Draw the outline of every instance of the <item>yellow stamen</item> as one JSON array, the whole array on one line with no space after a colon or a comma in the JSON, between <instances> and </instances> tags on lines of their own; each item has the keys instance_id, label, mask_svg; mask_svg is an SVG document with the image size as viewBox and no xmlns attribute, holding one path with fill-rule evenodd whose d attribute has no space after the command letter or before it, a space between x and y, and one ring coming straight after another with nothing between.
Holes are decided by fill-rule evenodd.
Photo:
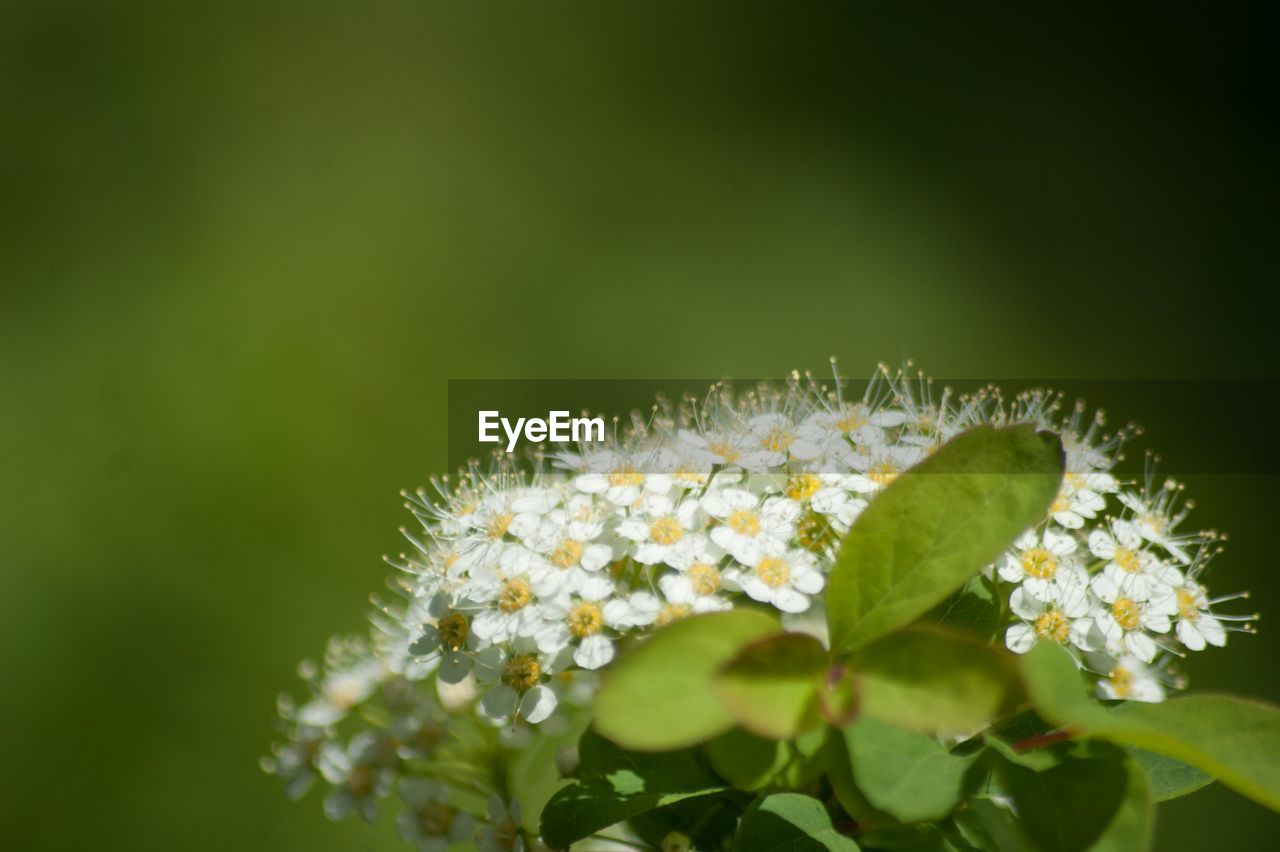
<instances>
[{"instance_id":1,"label":"yellow stamen","mask_svg":"<svg viewBox=\"0 0 1280 852\"><path fill-rule=\"evenodd\" d=\"M513 519L513 515L504 513L493 516L488 522L486 529L490 538L495 539L501 539L506 533Z\"/></svg>"},{"instance_id":2,"label":"yellow stamen","mask_svg":"<svg viewBox=\"0 0 1280 852\"><path fill-rule=\"evenodd\" d=\"M1125 668L1117 666L1108 674L1108 678L1111 684L1113 692L1118 698L1126 699L1132 694L1133 680L1131 672Z\"/></svg>"},{"instance_id":3,"label":"yellow stamen","mask_svg":"<svg viewBox=\"0 0 1280 852\"><path fill-rule=\"evenodd\" d=\"M818 476L812 473L802 473L789 478L786 495L791 499L799 501L810 498L820 490L821 482Z\"/></svg>"},{"instance_id":4,"label":"yellow stamen","mask_svg":"<svg viewBox=\"0 0 1280 852\"><path fill-rule=\"evenodd\" d=\"M794 435L788 431L781 428L774 428L767 433L761 441L761 446L765 449L771 452L784 452L794 441Z\"/></svg>"},{"instance_id":5,"label":"yellow stamen","mask_svg":"<svg viewBox=\"0 0 1280 852\"><path fill-rule=\"evenodd\" d=\"M757 575L764 584L772 588L780 588L786 585L789 580L791 572L788 564L784 559L776 557L766 557L760 561L756 568Z\"/></svg>"},{"instance_id":6,"label":"yellow stamen","mask_svg":"<svg viewBox=\"0 0 1280 852\"><path fill-rule=\"evenodd\" d=\"M712 594L720 588L720 574L717 568L712 565L704 563L695 563L686 572L695 593L703 596Z\"/></svg>"},{"instance_id":7,"label":"yellow stamen","mask_svg":"<svg viewBox=\"0 0 1280 852\"><path fill-rule=\"evenodd\" d=\"M1142 563L1139 553L1127 548L1118 548L1114 556L1113 561L1125 572L1130 574L1139 573L1142 569Z\"/></svg>"},{"instance_id":8,"label":"yellow stamen","mask_svg":"<svg viewBox=\"0 0 1280 852\"><path fill-rule=\"evenodd\" d=\"M607 477L607 481L610 486L617 487L634 487L643 484L643 475L629 468L623 468L610 473Z\"/></svg>"},{"instance_id":9,"label":"yellow stamen","mask_svg":"<svg viewBox=\"0 0 1280 852\"><path fill-rule=\"evenodd\" d=\"M1036 635L1040 638L1051 639L1060 644L1066 643L1069 635L1069 622L1063 614L1055 609L1042 614L1035 619L1034 628Z\"/></svg>"},{"instance_id":10,"label":"yellow stamen","mask_svg":"<svg viewBox=\"0 0 1280 852\"><path fill-rule=\"evenodd\" d=\"M599 606L590 602L583 602L573 609L568 616L568 621L571 633L580 638L585 638L599 632L604 624Z\"/></svg>"},{"instance_id":11,"label":"yellow stamen","mask_svg":"<svg viewBox=\"0 0 1280 852\"><path fill-rule=\"evenodd\" d=\"M469 630L468 620L462 613L452 613L439 619L437 628L442 646L455 651L460 650L465 646Z\"/></svg>"},{"instance_id":12,"label":"yellow stamen","mask_svg":"<svg viewBox=\"0 0 1280 852\"><path fill-rule=\"evenodd\" d=\"M585 547L579 542L572 539L565 539L554 549L549 558L550 563L559 569L565 569L577 564L583 553Z\"/></svg>"},{"instance_id":13,"label":"yellow stamen","mask_svg":"<svg viewBox=\"0 0 1280 852\"><path fill-rule=\"evenodd\" d=\"M1022 554L1021 562L1024 571L1030 576L1038 579L1047 580L1051 579L1055 576L1057 568L1056 558L1047 549L1038 547L1029 549Z\"/></svg>"},{"instance_id":14,"label":"yellow stamen","mask_svg":"<svg viewBox=\"0 0 1280 852\"><path fill-rule=\"evenodd\" d=\"M742 509L732 511L727 518L727 523L734 532L749 537L755 537L760 531L760 518L754 511Z\"/></svg>"},{"instance_id":15,"label":"yellow stamen","mask_svg":"<svg viewBox=\"0 0 1280 852\"><path fill-rule=\"evenodd\" d=\"M1186 621L1193 623L1200 619L1201 611L1197 597L1184 589L1177 590L1177 598L1180 618Z\"/></svg>"},{"instance_id":16,"label":"yellow stamen","mask_svg":"<svg viewBox=\"0 0 1280 852\"><path fill-rule=\"evenodd\" d=\"M672 622L686 617L691 614L691 608L685 604L669 604L659 612L656 621L658 626L664 626Z\"/></svg>"},{"instance_id":17,"label":"yellow stamen","mask_svg":"<svg viewBox=\"0 0 1280 852\"><path fill-rule=\"evenodd\" d=\"M532 600L532 590L529 582L521 578L515 578L504 581L498 596L499 609L506 613L510 613L520 610Z\"/></svg>"},{"instance_id":18,"label":"yellow stamen","mask_svg":"<svg viewBox=\"0 0 1280 852\"><path fill-rule=\"evenodd\" d=\"M1139 627L1141 622L1141 613L1137 604L1131 599L1119 597L1112 606L1112 614L1118 624L1125 630L1133 630Z\"/></svg>"},{"instance_id":19,"label":"yellow stamen","mask_svg":"<svg viewBox=\"0 0 1280 852\"><path fill-rule=\"evenodd\" d=\"M654 520L650 528L650 536L655 543L661 545L672 545L679 541L682 536L682 529L678 521L674 517L666 516Z\"/></svg>"},{"instance_id":20,"label":"yellow stamen","mask_svg":"<svg viewBox=\"0 0 1280 852\"><path fill-rule=\"evenodd\" d=\"M523 693L539 683L542 673L541 667L535 656L531 654L512 656L506 663L503 678L504 682Z\"/></svg>"}]
</instances>

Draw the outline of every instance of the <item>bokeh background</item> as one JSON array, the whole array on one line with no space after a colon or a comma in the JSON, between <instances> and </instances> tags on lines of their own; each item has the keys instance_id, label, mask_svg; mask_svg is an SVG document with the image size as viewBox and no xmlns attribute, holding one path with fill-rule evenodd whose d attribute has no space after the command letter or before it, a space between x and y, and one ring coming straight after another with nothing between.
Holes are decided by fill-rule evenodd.
<instances>
[{"instance_id":1,"label":"bokeh background","mask_svg":"<svg viewBox=\"0 0 1280 852\"><path fill-rule=\"evenodd\" d=\"M1156 418L1111 406L1149 427L1141 445L1236 445L1239 410L1267 425L1275 416L1277 180L1276 20L1257 6L1032 9L923 4L108 2L2 0L0 23L0 656L3 661L0 845L13 850L342 850L394 848L388 830L325 822L316 799L290 804L256 765L270 738L275 694L332 631L361 629L363 602L385 576L378 554L398 548L399 488L423 483L443 443L448 378L780 376L793 367L823 370L831 353L854 375L909 356L936 375L956 377L1236 379L1242 405L1230 417L1193 399ZM1231 551L1215 566L1216 589L1252 588L1264 632L1192 661L1195 684L1280 699L1275 441L1254 439L1258 469L1190 473L1198 523L1232 531ZM1161 809L1160 849L1272 849L1280 818L1217 788Z\"/></svg>"}]
</instances>

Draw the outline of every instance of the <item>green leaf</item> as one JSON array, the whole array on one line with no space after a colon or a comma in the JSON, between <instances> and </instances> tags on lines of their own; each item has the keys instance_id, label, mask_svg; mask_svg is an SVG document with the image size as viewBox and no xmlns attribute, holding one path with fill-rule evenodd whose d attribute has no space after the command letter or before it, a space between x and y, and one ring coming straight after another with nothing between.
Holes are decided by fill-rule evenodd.
<instances>
[{"instance_id":1,"label":"green leaf","mask_svg":"<svg viewBox=\"0 0 1280 852\"><path fill-rule=\"evenodd\" d=\"M999 635L1003 627L1001 598L993 580L980 575L971 578L967 583L928 613L928 620L941 627L974 636L991 642Z\"/></svg>"},{"instance_id":2,"label":"green leaf","mask_svg":"<svg viewBox=\"0 0 1280 852\"><path fill-rule=\"evenodd\" d=\"M779 793L757 799L744 813L734 845L735 852L845 852L856 852L860 848L853 840L838 833L832 825L829 815L820 801L808 796L792 793Z\"/></svg>"},{"instance_id":3,"label":"green leaf","mask_svg":"<svg viewBox=\"0 0 1280 852\"><path fill-rule=\"evenodd\" d=\"M855 781L845 737L832 737L829 748L828 777L833 791L840 805L858 824L860 832L897 829L902 825L896 818L872 805Z\"/></svg>"},{"instance_id":4,"label":"green leaf","mask_svg":"<svg viewBox=\"0 0 1280 852\"><path fill-rule=\"evenodd\" d=\"M689 799L642 813L629 819L628 826L638 838L656 849L665 850L689 848L695 850L726 850L730 848L738 826L741 806L736 808L721 795ZM688 848L679 842L681 838L687 838Z\"/></svg>"},{"instance_id":5,"label":"green leaf","mask_svg":"<svg viewBox=\"0 0 1280 852\"><path fill-rule=\"evenodd\" d=\"M1127 781L1120 808L1101 837L1091 848L1091 852L1144 852L1152 847L1154 834L1155 802L1151 785L1146 773L1131 758L1125 761Z\"/></svg>"},{"instance_id":6,"label":"green leaf","mask_svg":"<svg viewBox=\"0 0 1280 852\"><path fill-rule=\"evenodd\" d=\"M1120 761L1097 758L1065 760L1041 773L1010 762L1001 765L1001 784L1013 799L1023 827L1035 846L1044 852L1076 852L1087 849L1100 838L1119 811L1125 793L1127 778L1124 765Z\"/></svg>"},{"instance_id":7,"label":"green leaf","mask_svg":"<svg viewBox=\"0 0 1280 852\"><path fill-rule=\"evenodd\" d=\"M1014 801L1022 828L1036 847L1044 852L1079 852L1086 849L1111 852L1146 850L1151 846L1154 805L1146 775L1119 749L1106 743L1096 743L1079 750L1079 756L1067 756L1050 768L1037 772L1016 763L1002 763L999 773L1001 784Z\"/></svg>"},{"instance_id":8,"label":"green leaf","mask_svg":"<svg viewBox=\"0 0 1280 852\"><path fill-rule=\"evenodd\" d=\"M570 844L610 826L651 810L727 790L697 751L687 750L659 755L624 751L600 736L587 732L579 743L581 780L564 787L554 794L542 810L540 832L552 848L567 849Z\"/></svg>"},{"instance_id":9,"label":"green leaf","mask_svg":"<svg viewBox=\"0 0 1280 852\"><path fill-rule=\"evenodd\" d=\"M715 677L715 692L740 726L755 734L777 740L789 739L818 725L820 721L818 693L830 664L825 646L810 634L784 633L758 640L746 646Z\"/></svg>"},{"instance_id":10,"label":"green leaf","mask_svg":"<svg viewBox=\"0 0 1280 852\"><path fill-rule=\"evenodd\" d=\"M1280 708L1227 696L1187 696L1156 704L1129 702L1113 709L1104 708L1088 696L1083 679L1064 650L1042 642L1022 658L1022 669L1030 697L1045 718L1083 733L1164 755L1200 769L1240 793L1272 809L1280 811Z\"/></svg>"},{"instance_id":11,"label":"green leaf","mask_svg":"<svg viewBox=\"0 0 1280 852\"><path fill-rule=\"evenodd\" d=\"M778 741L757 736L741 729L734 729L711 741L707 749L712 767L737 789L755 791L768 787L794 789L805 787L819 776L826 768L826 728L819 728L792 741Z\"/></svg>"},{"instance_id":12,"label":"green leaf","mask_svg":"<svg viewBox=\"0 0 1280 852\"><path fill-rule=\"evenodd\" d=\"M882 638L863 649L853 660L860 692L860 713L906 728L931 733L966 734L1009 711L1022 698L1015 660L1006 652L966 636L927 626L918 626Z\"/></svg>"},{"instance_id":13,"label":"green leaf","mask_svg":"<svg viewBox=\"0 0 1280 852\"><path fill-rule=\"evenodd\" d=\"M966 804L964 808L955 814L952 820L963 840L975 847L985 850L997 850L1001 852L1036 852L1015 814L1003 804L986 797L975 797Z\"/></svg>"},{"instance_id":14,"label":"green leaf","mask_svg":"<svg viewBox=\"0 0 1280 852\"><path fill-rule=\"evenodd\" d=\"M842 543L830 581L827 603L832 648L841 653L851 652L928 612L986 565L992 563L1021 532L1043 519L1059 488L1064 464L1060 439L1026 424L1002 428L979 426L958 435L910 471L898 477L861 513Z\"/></svg>"},{"instance_id":15,"label":"green leaf","mask_svg":"<svg viewBox=\"0 0 1280 852\"><path fill-rule=\"evenodd\" d=\"M864 717L843 732L856 784L873 806L906 823L938 820L950 813L964 797L966 775L977 760L978 754L962 757L954 756L933 737L904 730L873 719Z\"/></svg>"},{"instance_id":16,"label":"green leaf","mask_svg":"<svg viewBox=\"0 0 1280 852\"><path fill-rule=\"evenodd\" d=\"M1181 797L1197 791L1214 782L1213 778L1195 767L1169 757L1137 748L1129 748L1129 752L1134 761L1144 770L1149 780L1155 802L1162 802Z\"/></svg>"},{"instance_id":17,"label":"green leaf","mask_svg":"<svg viewBox=\"0 0 1280 852\"><path fill-rule=\"evenodd\" d=\"M602 686L595 699L595 726L600 733L622 746L636 750L661 751L696 744L732 727L735 720L714 692L713 679L715 673L749 643L781 631L776 621L760 612L743 608L730 611L699 615L674 622L622 655L604 674Z\"/></svg>"}]
</instances>

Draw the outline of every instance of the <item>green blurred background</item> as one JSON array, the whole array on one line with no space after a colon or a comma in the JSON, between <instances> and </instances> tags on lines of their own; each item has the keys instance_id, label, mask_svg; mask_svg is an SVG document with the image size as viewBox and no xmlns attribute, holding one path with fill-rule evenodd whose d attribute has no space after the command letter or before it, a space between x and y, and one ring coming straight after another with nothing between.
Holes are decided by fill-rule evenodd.
<instances>
[{"instance_id":1,"label":"green blurred background","mask_svg":"<svg viewBox=\"0 0 1280 852\"><path fill-rule=\"evenodd\" d=\"M1274 21L1247 7L1148 12L1077 3L1062 11L898 4L416 3L107 3L5 0L0 9L0 658L5 659L0 843L5 849L258 850L393 848L388 830L325 822L316 799L290 804L256 765L270 738L275 694L332 631L360 629L364 599L383 582L379 553L399 548L400 488L424 482L444 440L447 378L780 376L793 367L823 369L830 353L853 375L907 356L943 377L1253 377L1240 387L1257 419L1274 423L1277 191ZM1280 614L1275 541L1275 443L1260 440L1256 474L1190 476L1199 523L1232 531L1232 550L1215 566L1215 589L1252 588L1261 611ZM1272 849L1280 818L1217 788L1161 809L1160 849ZM1191 661L1194 684L1280 698L1280 631L1264 618L1263 634ZM1149 427L1144 442L1233 443L1233 422L1194 402L1155 423L1140 411L1114 410Z\"/></svg>"}]
</instances>

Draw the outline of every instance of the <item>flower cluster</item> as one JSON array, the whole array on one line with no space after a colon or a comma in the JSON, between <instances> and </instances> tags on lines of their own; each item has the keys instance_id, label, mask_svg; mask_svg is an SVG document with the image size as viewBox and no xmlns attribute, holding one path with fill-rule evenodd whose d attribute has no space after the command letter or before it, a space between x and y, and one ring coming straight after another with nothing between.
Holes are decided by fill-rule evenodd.
<instances>
[{"instance_id":1,"label":"flower cluster","mask_svg":"<svg viewBox=\"0 0 1280 852\"><path fill-rule=\"evenodd\" d=\"M596 675L625 643L677 618L739 606L770 606L790 627L820 632L822 593L842 536L880 490L951 437L973 425L1030 422L1060 434L1067 451L1067 476L1047 516L986 572L1007 612L1006 645L1020 654L1043 640L1070 648L1105 698L1157 701L1178 681L1169 664L1187 652L1224 644L1230 629L1249 630L1248 619L1221 615L1201 582L1205 567L1220 548L1220 535L1180 530L1189 506L1176 482L1127 484L1113 472L1129 430L1104 436L1101 417L1087 418L1079 405L1065 410L1060 396L1036 390L1006 401L995 388L962 397L884 367L858 399L797 376L779 388L763 386L741 394L717 385L706 398L655 409L607 444L566 447L536 459L527 472L504 462L405 496L419 528L405 533L413 551L396 559L398 603L379 612L371 642L335 642L322 668L307 672L315 697L301 706L281 705L289 739L266 763L298 795L318 775L331 785L325 812L372 817L377 799L396 788L401 793L403 835L423 849L441 849L478 827L481 849L520 848L533 843L509 809L501 777L463 779L494 801L464 813L433 770L414 777L414 761L439 766L439 744L473 741L456 766L486 765L486 755L529 740L535 729L554 730L591 697ZM345 742L337 737L340 722L359 715L361 728Z\"/></svg>"}]
</instances>

